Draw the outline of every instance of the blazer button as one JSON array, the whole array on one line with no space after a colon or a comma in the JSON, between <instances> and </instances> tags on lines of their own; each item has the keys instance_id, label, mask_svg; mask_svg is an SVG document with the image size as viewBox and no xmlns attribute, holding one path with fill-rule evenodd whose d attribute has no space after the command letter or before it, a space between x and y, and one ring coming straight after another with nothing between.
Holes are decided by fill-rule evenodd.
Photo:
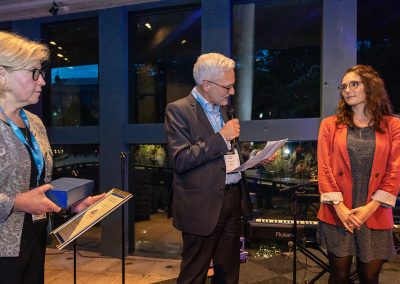
<instances>
[{"instance_id":1,"label":"blazer button","mask_svg":"<svg viewBox=\"0 0 400 284\"><path fill-rule=\"evenodd\" d=\"M339 173L339 176L343 176L343 172L341 170Z\"/></svg>"},{"instance_id":2,"label":"blazer button","mask_svg":"<svg viewBox=\"0 0 400 284\"><path fill-rule=\"evenodd\" d=\"M222 169L223 172L226 172L226 168L224 166Z\"/></svg>"},{"instance_id":3,"label":"blazer button","mask_svg":"<svg viewBox=\"0 0 400 284\"><path fill-rule=\"evenodd\" d=\"M377 179L379 177L379 173L376 173L375 176Z\"/></svg>"},{"instance_id":4,"label":"blazer button","mask_svg":"<svg viewBox=\"0 0 400 284\"><path fill-rule=\"evenodd\" d=\"M220 188L219 192L220 190L220 193L222 193L224 192L224 188Z\"/></svg>"}]
</instances>

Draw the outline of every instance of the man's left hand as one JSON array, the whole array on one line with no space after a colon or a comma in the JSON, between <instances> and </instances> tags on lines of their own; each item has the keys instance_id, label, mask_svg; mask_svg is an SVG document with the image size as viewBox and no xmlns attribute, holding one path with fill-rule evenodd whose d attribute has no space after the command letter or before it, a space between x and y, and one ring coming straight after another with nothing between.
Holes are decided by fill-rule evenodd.
<instances>
[{"instance_id":1,"label":"man's left hand","mask_svg":"<svg viewBox=\"0 0 400 284\"><path fill-rule=\"evenodd\" d=\"M261 160L259 164L263 166L264 166L272 162L276 159L277 155L277 153L274 153L272 156L263 160Z\"/></svg>"}]
</instances>

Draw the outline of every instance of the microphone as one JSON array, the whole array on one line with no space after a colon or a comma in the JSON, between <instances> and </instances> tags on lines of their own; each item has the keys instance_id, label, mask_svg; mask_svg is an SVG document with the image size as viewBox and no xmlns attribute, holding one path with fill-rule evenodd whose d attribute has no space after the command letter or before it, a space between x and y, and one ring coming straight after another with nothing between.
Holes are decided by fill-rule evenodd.
<instances>
[{"instance_id":1,"label":"microphone","mask_svg":"<svg viewBox=\"0 0 400 284\"><path fill-rule=\"evenodd\" d=\"M230 120L235 118L235 111L234 107L231 102L230 106L229 104L228 107L227 115L228 113L228 119ZM235 138L230 141L232 148L236 145L238 140L236 136Z\"/></svg>"}]
</instances>

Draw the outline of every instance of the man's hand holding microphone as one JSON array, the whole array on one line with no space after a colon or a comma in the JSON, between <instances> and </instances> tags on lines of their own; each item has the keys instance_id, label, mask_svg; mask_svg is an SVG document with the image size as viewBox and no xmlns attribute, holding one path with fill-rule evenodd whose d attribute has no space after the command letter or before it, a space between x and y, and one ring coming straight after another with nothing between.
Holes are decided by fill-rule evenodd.
<instances>
[{"instance_id":1,"label":"man's hand holding microphone","mask_svg":"<svg viewBox=\"0 0 400 284\"><path fill-rule=\"evenodd\" d=\"M240 131L240 126L239 121L237 118L233 118L225 123L225 124L220 131L220 133L224 138L226 141L230 141L235 140L235 138L239 137Z\"/></svg>"}]
</instances>

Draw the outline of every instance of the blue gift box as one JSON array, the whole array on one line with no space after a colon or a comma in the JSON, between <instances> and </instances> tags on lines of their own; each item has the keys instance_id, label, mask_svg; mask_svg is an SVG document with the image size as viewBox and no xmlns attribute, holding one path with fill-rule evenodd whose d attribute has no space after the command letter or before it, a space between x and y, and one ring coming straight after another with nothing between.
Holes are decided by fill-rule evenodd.
<instances>
[{"instance_id":1,"label":"blue gift box","mask_svg":"<svg viewBox=\"0 0 400 284\"><path fill-rule=\"evenodd\" d=\"M46 191L46 196L57 205L62 208L66 208L86 197L91 195L94 184L93 180L74 178L70 178L64 177L51 182L53 189Z\"/></svg>"}]
</instances>

